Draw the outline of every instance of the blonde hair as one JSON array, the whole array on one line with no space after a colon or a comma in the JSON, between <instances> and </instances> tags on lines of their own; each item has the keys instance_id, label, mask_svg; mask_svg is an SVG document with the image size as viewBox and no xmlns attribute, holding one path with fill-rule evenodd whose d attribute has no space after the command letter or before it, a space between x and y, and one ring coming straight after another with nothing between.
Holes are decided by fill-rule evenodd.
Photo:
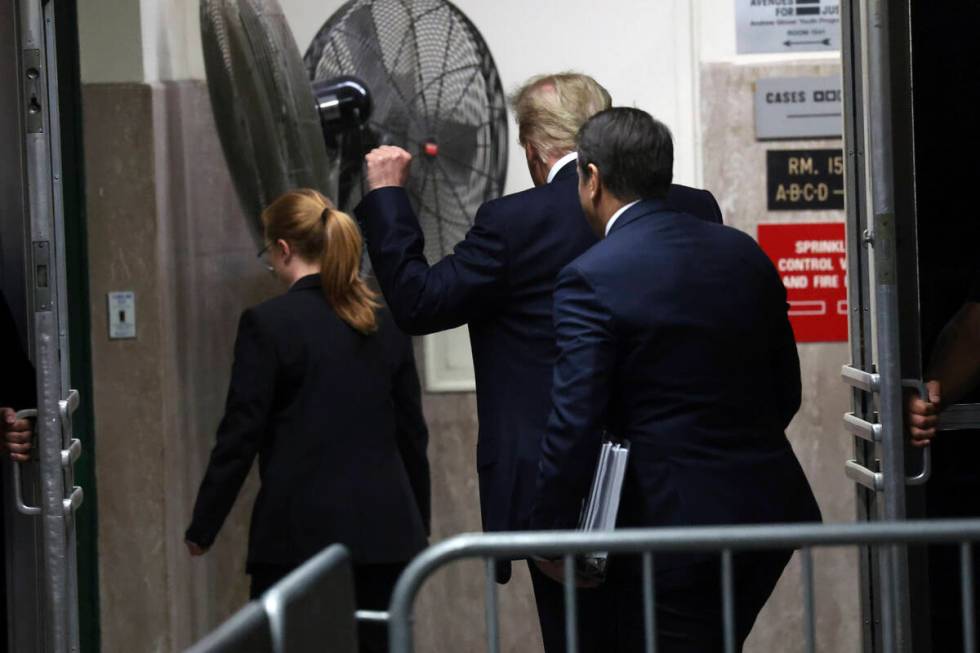
<instances>
[{"instance_id":1,"label":"blonde hair","mask_svg":"<svg viewBox=\"0 0 980 653\"><path fill-rule=\"evenodd\" d=\"M576 149L576 136L580 128L590 117L611 106L611 98L608 91L592 78L583 74L567 72L563 73L537 76L530 79L512 95L510 102L519 127L519 143L532 146L543 159L560 157Z\"/></svg>"},{"instance_id":2,"label":"blonde hair","mask_svg":"<svg viewBox=\"0 0 980 653\"><path fill-rule=\"evenodd\" d=\"M321 264L321 282L327 301L342 320L361 333L370 334L377 330L376 310L380 307L376 294L367 284L360 272L363 241L359 228L349 215L336 209L326 197L313 189L297 189L286 193L278 198L264 210L261 216L267 240L274 242L280 239L287 241L302 259L311 263L319 260Z\"/></svg>"}]
</instances>

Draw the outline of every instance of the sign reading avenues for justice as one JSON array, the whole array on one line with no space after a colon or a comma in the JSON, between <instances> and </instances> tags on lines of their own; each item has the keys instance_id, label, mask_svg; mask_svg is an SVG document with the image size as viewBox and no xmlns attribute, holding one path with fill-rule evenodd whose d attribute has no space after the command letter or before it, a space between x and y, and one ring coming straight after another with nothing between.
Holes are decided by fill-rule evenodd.
<instances>
[{"instance_id":1,"label":"sign reading avenues for justice","mask_svg":"<svg viewBox=\"0 0 980 653\"><path fill-rule=\"evenodd\" d=\"M844 223L762 224L758 226L758 242L776 267L787 292L788 314L797 342L833 342L846 341L848 336L847 269Z\"/></svg>"},{"instance_id":2,"label":"sign reading avenues for justice","mask_svg":"<svg viewBox=\"0 0 980 653\"><path fill-rule=\"evenodd\" d=\"M840 50L840 0L736 0L737 54L798 52L803 51L831 51Z\"/></svg>"}]
</instances>

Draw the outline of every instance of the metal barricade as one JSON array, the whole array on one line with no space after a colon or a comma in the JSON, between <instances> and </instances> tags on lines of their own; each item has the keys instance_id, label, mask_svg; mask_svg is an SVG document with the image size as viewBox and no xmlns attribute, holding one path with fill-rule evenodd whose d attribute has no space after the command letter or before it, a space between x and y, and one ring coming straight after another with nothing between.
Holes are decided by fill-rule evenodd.
<instances>
[{"instance_id":1,"label":"metal barricade","mask_svg":"<svg viewBox=\"0 0 980 653\"><path fill-rule=\"evenodd\" d=\"M274 653L269 618L262 604L258 602L250 602L214 631L186 651L186 653Z\"/></svg>"},{"instance_id":2,"label":"metal barricade","mask_svg":"<svg viewBox=\"0 0 980 653\"><path fill-rule=\"evenodd\" d=\"M356 653L358 647L355 617L355 601L352 566L349 553L345 546L337 544L327 548L295 570L270 589L258 601L252 601L213 632L189 649L187 653L309 653L324 651L325 643L329 643L329 650L335 653Z\"/></svg>"},{"instance_id":3,"label":"metal barricade","mask_svg":"<svg viewBox=\"0 0 980 653\"><path fill-rule=\"evenodd\" d=\"M641 554L642 563L644 634L647 653L656 652L656 599L654 567L656 554L671 552L718 552L721 556L723 636L726 653L736 651L733 555L746 551L800 549L802 566L803 636L807 653L816 652L817 636L814 615L814 581L812 552L814 548L849 546L887 547L895 552L905 545L959 543L962 580L961 584L964 652L977 653L971 542L980 542L980 519L879 523L801 524L617 530L605 533L561 532L557 531L466 534L452 537L427 549L408 566L396 585L387 615L373 615L388 618L390 653L413 653L413 606L423 583L437 570L450 562L466 559L485 560L487 651L499 652L499 630L495 572L495 560L537 557L564 558L566 631L567 651L577 653L575 556L603 550L615 554ZM893 615L883 615L883 623L894 623ZM887 611L890 602L884 601L883 611Z\"/></svg>"}]
</instances>

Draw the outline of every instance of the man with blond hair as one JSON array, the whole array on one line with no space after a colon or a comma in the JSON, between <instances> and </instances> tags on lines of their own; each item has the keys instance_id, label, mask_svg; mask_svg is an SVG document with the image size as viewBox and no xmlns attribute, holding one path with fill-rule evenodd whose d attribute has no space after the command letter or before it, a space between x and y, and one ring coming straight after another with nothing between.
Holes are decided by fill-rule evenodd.
<instances>
[{"instance_id":1,"label":"man with blond hair","mask_svg":"<svg viewBox=\"0 0 980 653\"><path fill-rule=\"evenodd\" d=\"M559 271L597 242L578 201L575 140L580 127L593 115L611 106L610 94L590 76L572 73L537 76L518 89L511 102L534 188L485 203L478 211L472 228L452 254L430 265L423 255L423 235L405 189L412 155L398 147L384 146L366 156L368 193L355 211L365 235L374 270L397 324L409 334L427 334L468 324L475 369L479 425L477 459L483 527L490 532L528 529L543 438L551 405L552 366L557 354L552 316L553 288ZM563 590L553 567L529 564L546 650L565 651ZM676 208L712 221L722 221L717 204L708 192L674 186L668 200ZM599 625L592 617L599 614L595 590L583 588L579 593L580 651L601 650ZM510 576L510 564L498 565L498 580L505 583Z\"/></svg>"}]
</instances>

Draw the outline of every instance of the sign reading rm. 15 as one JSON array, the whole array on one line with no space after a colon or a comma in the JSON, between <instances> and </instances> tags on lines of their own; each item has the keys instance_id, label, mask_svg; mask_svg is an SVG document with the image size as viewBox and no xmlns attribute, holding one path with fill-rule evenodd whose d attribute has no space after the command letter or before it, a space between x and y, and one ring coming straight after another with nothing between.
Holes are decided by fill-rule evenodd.
<instances>
[{"instance_id":1,"label":"sign reading rm. 15","mask_svg":"<svg viewBox=\"0 0 980 653\"><path fill-rule=\"evenodd\" d=\"M805 150L771 150L767 152L767 205L769 211L833 210L844 208L844 157L841 149L809 149Z\"/></svg>"}]
</instances>

